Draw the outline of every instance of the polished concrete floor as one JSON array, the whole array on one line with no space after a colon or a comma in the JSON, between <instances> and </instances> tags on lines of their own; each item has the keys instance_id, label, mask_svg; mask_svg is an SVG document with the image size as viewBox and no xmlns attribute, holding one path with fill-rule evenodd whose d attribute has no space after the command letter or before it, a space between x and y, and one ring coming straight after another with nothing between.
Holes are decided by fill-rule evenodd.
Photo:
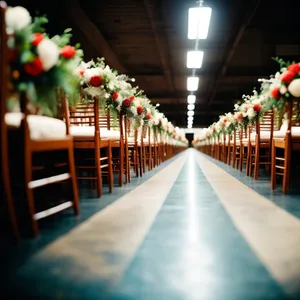
<instances>
[{"instance_id":1,"label":"polished concrete floor","mask_svg":"<svg viewBox=\"0 0 300 300\"><path fill-rule=\"evenodd\" d=\"M18 247L4 247L0 250L1 264L6 269L2 274L2 299L84 299L141 300L145 299L172 300L201 300L300 299L300 194L293 190L291 194L283 196L278 189L271 193L269 183L265 177L256 181L194 150L190 149L145 175L142 179L133 179L131 184L122 188L116 188L113 194L106 194L99 200L84 192L81 202L81 216L76 218L69 212L41 222L41 235L36 239L25 240Z\"/></svg>"}]
</instances>

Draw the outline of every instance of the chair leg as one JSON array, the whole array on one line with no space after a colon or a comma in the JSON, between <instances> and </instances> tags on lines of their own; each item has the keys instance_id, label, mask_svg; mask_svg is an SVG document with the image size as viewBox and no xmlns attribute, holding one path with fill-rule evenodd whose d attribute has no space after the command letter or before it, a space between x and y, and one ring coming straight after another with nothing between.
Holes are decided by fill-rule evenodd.
<instances>
[{"instance_id":1,"label":"chair leg","mask_svg":"<svg viewBox=\"0 0 300 300\"><path fill-rule=\"evenodd\" d=\"M273 191L276 187L276 148L273 140L272 142L272 146L271 163L271 188Z\"/></svg>"},{"instance_id":2,"label":"chair leg","mask_svg":"<svg viewBox=\"0 0 300 300\"><path fill-rule=\"evenodd\" d=\"M2 156L1 154L2 162L2 175L4 194L7 204L10 221L12 227L13 233L17 242L20 240L20 235L17 221L15 211L12 193L10 181L10 177L8 155L8 150L5 144L3 148L2 146Z\"/></svg>"},{"instance_id":3,"label":"chair leg","mask_svg":"<svg viewBox=\"0 0 300 300\"><path fill-rule=\"evenodd\" d=\"M31 225L34 236L37 236L39 232L38 225L38 224L34 217L35 213L35 209L34 200L33 189L29 188L29 184L32 180L32 153L26 149L26 145L25 147L25 175L25 185L26 195L28 206Z\"/></svg>"},{"instance_id":4,"label":"chair leg","mask_svg":"<svg viewBox=\"0 0 300 300\"><path fill-rule=\"evenodd\" d=\"M148 150L148 171L151 171L152 169L152 162L151 164L152 156L152 147L149 143Z\"/></svg>"},{"instance_id":5,"label":"chair leg","mask_svg":"<svg viewBox=\"0 0 300 300\"><path fill-rule=\"evenodd\" d=\"M73 196L73 206L75 215L78 215L79 213L79 201L78 188L77 183L75 166L74 155L73 142L72 144L68 150L69 169L70 170L71 180Z\"/></svg>"},{"instance_id":6,"label":"chair leg","mask_svg":"<svg viewBox=\"0 0 300 300\"><path fill-rule=\"evenodd\" d=\"M108 172L109 188L109 192L111 193L113 189L114 181L113 173L112 160L112 152L111 141L109 141L109 145L107 149L108 153L107 155L108 159Z\"/></svg>"},{"instance_id":7,"label":"chair leg","mask_svg":"<svg viewBox=\"0 0 300 300\"><path fill-rule=\"evenodd\" d=\"M121 142L119 150L120 151L119 158L120 162L119 173L119 186L121 187L123 184L124 167L124 146Z\"/></svg>"},{"instance_id":8,"label":"chair leg","mask_svg":"<svg viewBox=\"0 0 300 300\"><path fill-rule=\"evenodd\" d=\"M130 165L129 154L129 150L127 142L125 142L125 181L127 185L130 181Z\"/></svg>"},{"instance_id":9,"label":"chair leg","mask_svg":"<svg viewBox=\"0 0 300 300\"><path fill-rule=\"evenodd\" d=\"M240 153L239 168L242 173L243 168L243 164L244 152L244 146L241 146L240 149Z\"/></svg>"},{"instance_id":10,"label":"chair leg","mask_svg":"<svg viewBox=\"0 0 300 300\"><path fill-rule=\"evenodd\" d=\"M142 146L142 163L143 173L147 172L146 171L146 147L144 146Z\"/></svg>"},{"instance_id":11,"label":"chair leg","mask_svg":"<svg viewBox=\"0 0 300 300\"><path fill-rule=\"evenodd\" d=\"M259 175L259 162L260 150L259 145L260 144L256 143L255 150L255 156L254 171L254 179L257 180Z\"/></svg>"},{"instance_id":12,"label":"chair leg","mask_svg":"<svg viewBox=\"0 0 300 300\"><path fill-rule=\"evenodd\" d=\"M17 241L17 243L20 239L20 235L16 217L15 211L13 203L13 199L10 185L9 178L10 177L7 178L5 173L3 180L4 189L5 197L7 203L10 220L10 221L15 238Z\"/></svg>"},{"instance_id":13,"label":"chair leg","mask_svg":"<svg viewBox=\"0 0 300 300\"><path fill-rule=\"evenodd\" d=\"M232 162L232 167L235 168L236 164L236 153L237 149L235 144L233 145L232 154L233 155Z\"/></svg>"},{"instance_id":14,"label":"chair leg","mask_svg":"<svg viewBox=\"0 0 300 300\"><path fill-rule=\"evenodd\" d=\"M95 162L97 182L97 196L98 198L102 196L102 174L101 170L100 153L100 149L99 145L96 144L95 151Z\"/></svg>"},{"instance_id":15,"label":"chair leg","mask_svg":"<svg viewBox=\"0 0 300 300\"><path fill-rule=\"evenodd\" d=\"M286 146L284 150L284 171L282 188L282 192L285 193L287 192L289 185L290 181L291 163L291 151L289 141L287 141Z\"/></svg>"}]
</instances>

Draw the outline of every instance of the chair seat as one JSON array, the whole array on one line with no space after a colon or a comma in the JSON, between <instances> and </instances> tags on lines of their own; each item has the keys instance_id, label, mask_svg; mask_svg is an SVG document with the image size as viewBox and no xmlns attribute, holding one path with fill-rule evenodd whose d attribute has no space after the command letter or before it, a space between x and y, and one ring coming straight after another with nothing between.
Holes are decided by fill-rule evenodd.
<instances>
[{"instance_id":1,"label":"chair seat","mask_svg":"<svg viewBox=\"0 0 300 300\"><path fill-rule=\"evenodd\" d=\"M28 115L28 123L31 140L52 139L62 139L66 137L66 125L64 121L57 119L49 117L37 115ZM22 120L24 116L21 112L16 112L12 113L5 113L5 122L9 129L15 129L20 127Z\"/></svg>"},{"instance_id":2,"label":"chair seat","mask_svg":"<svg viewBox=\"0 0 300 300\"><path fill-rule=\"evenodd\" d=\"M286 129L282 129L273 132L273 136L276 140L276 138L280 139L284 138L286 133ZM266 141L270 139L270 131L261 131L260 135L260 139L263 141ZM300 127L292 127L292 128L291 132L293 137L300 137ZM254 132L250 135L251 141L255 141L255 137L256 133Z\"/></svg>"},{"instance_id":3,"label":"chair seat","mask_svg":"<svg viewBox=\"0 0 300 300\"><path fill-rule=\"evenodd\" d=\"M71 126L70 129L70 133L74 138L78 140L83 139L83 140L93 138L95 133L95 127L93 126ZM110 130L100 128L100 137L103 139L120 140L120 132L116 130Z\"/></svg>"},{"instance_id":4,"label":"chair seat","mask_svg":"<svg viewBox=\"0 0 300 300\"><path fill-rule=\"evenodd\" d=\"M294 128L294 125L291 129L291 131L292 137L299 138L300 138L300 127L296 126ZM279 131L274 132L274 138L276 138L281 139L285 137L286 133L286 131L281 130Z\"/></svg>"}]
</instances>

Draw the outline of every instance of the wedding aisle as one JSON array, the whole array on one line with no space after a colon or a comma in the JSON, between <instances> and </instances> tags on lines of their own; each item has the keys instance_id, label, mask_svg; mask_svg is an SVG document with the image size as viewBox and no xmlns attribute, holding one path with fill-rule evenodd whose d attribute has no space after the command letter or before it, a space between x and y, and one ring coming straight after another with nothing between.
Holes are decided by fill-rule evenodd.
<instances>
[{"instance_id":1,"label":"wedding aisle","mask_svg":"<svg viewBox=\"0 0 300 300\"><path fill-rule=\"evenodd\" d=\"M121 195L115 199L107 200L112 196L104 195L99 202L106 203L100 210L72 228L37 250L37 244L42 243L43 235L22 248L31 254L16 269L10 280L8 294L10 298L21 299L98 299L129 300L160 299L165 300L214 299L218 300L251 299L298 299L300 294L300 223L297 213L296 205L293 213L292 205L297 199L290 196L285 198L286 207L289 207L289 212L269 197L259 194L215 164L207 157L193 149L189 149L150 173L146 181L135 182L132 190L124 188Z\"/></svg>"}]
</instances>

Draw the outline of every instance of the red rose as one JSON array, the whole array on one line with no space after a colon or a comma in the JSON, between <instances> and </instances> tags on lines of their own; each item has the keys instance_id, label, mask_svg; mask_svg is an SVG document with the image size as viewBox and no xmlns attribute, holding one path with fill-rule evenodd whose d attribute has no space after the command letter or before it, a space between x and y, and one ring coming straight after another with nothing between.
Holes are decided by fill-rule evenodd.
<instances>
[{"instance_id":1,"label":"red rose","mask_svg":"<svg viewBox=\"0 0 300 300\"><path fill-rule=\"evenodd\" d=\"M119 96L120 95L116 92L114 92L112 96L113 100L115 100L116 101Z\"/></svg>"},{"instance_id":2,"label":"red rose","mask_svg":"<svg viewBox=\"0 0 300 300\"><path fill-rule=\"evenodd\" d=\"M147 120L148 118L148 120L152 118L152 117L151 113L147 113L145 116Z\"/></svg>"},{"instance_id":3,"label":"red rose","mask_svg":"<svg viewBox=\"0 0 300 300\"><path fill-rule=\"evenodd\" d=\"M129 99L131 101L135 100L134 99L134 96L130 96Z\"/></svg>"},{"instance_id":4,"label":"red rose","mask_svg":"<svg viewBox=\"0 0 300 300\"><path fill-rule=\"evenodd\" d=\"M271 96L276 99L278 99L280 96L280 88L275 88L271 90Z\"/></svg>"},{"instance_id":5,"label":"red rose","mask_svg":"<svg viewBox=\"0 0 300 300\"><path fill-rule=\"evenodd\" d=\"M123 100L122 105L127 108L131 105L131 102L129 98L127 98Z\"/></svg>"},{"instance_id":6,"label":"red rose","mask_svg":"<svg viewBox=\"0 0 300 300\"><path fill-rule=\"evenodd\" d=\"M73 46L67 45L68 46L64 46L61 50L61 56L62 56L67 59L69 59L75 56L76 52L75 48Z\"/></svg>"},{"instance_id":7,"label":"red rose","mask_svg":"<svg viewBox=\"0 0 300 300\"><path fill-rule=\"evenodd\" d=\"M82 69L80 69L79 72L80 75L83 76L85 71Z\"/></svg>"},{"instance_id":8,"label":"red rose","mask_svg":"<svg viewBox=\"0 0 300 300\"><path fill-rule=\"evenodd\" d=\"M36 46L44 39L44 35L41 33L35 33L33 36L32 43L35 47Z\"/></svg>"},{"instance_id":9,"label":"red rose","mask_svg":"<svg viewBox=\"0 0 300 300\"><path fill-rule=\"evenodd\" d=\"M142 106L138 106L137 108L137 112L139 116L140 115L142 114L144 110Z\"/></svg>"},{"instance_id":10,"label":"red rose","mask_svg":"<svg viewBox=\"0 0 300 300\"><path fill-rule=\"evenodd\" d=\"M298 74L300 71L300 64L298 63L294 64L293 64L288 67L288 71L293 72L291 73Z\"/></svg>"},{"instance_id":11,"label":"red rose","mask_svg":"<svg viewBox=\"0 0 300 300\"><path fill-rule=\"evenodd\" d=\"M260 112L262 108L260 104L254 104L253 107L254 111L259 112Z\"/></svg>"},{"instance_id":12,"label":"red rose","mask_svg":"<svg viewBox=\"0 0 300 300\"><path fill-rule=\"evenodd\" d=\"M289 84L293 79L295 75L293 72L289 71L285 71L281 76L281 81Z\"/></svg>"},{"instance_id":13,"label":"red rose","mask_svg":"<svg viewBox=\"0 0 300 300\"><path fill-rule=\"evenodd\" d=\"M95 75L97 76L93 76L91 77L89 82L90 84L91 85L95 87L99 87L103 84L102 83L103 80L101 76Z\"/></svg>"},{"instance_id":14,"label":"red rose","mask_svg":"<svg viewBox=\"0 0 300 300\"><path fill-rule=\"evenodd\" d=\"M238 121L242 120L243 116L243 114L242 113L238 113L236 116L236 118Z\"/></svg>"},{"instance_id":15,"label":"red rose","mask_svg":"<svg viewBox=\"0 0 300 300\"><path fill-rule=\"evenodd\" d=\"M29 63L24 64L24 68L25 72L29 74L30 75L34 76L38 76L39 74L43 72L43 67L42 62L39 57L35 57L33 61Z\"/></svg>"}]
</instances>

